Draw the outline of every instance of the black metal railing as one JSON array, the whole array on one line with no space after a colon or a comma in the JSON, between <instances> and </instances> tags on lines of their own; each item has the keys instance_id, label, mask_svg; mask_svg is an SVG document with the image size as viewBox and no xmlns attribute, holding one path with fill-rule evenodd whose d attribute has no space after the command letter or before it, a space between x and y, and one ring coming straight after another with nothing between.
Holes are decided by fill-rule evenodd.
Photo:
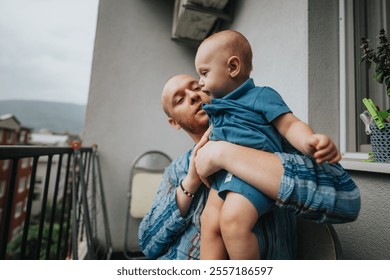
<instances>
[{"instance_id":1,"label":"black metal railing","mask_svg":"<svg viewBox=\"0 0 390 280\"><path fill-rule=\"evenodd\" d=\"M98 152L96 146L87 148L81 147L79 142L74 142L71 147L4 146L0 146L0 160L3 164L0 168L0 177L3 181L0 202L0 259L110 259L112 251L111 240ZM29 178L29 182L24 189L25 178Z\"/></svg>"}]
</instances>

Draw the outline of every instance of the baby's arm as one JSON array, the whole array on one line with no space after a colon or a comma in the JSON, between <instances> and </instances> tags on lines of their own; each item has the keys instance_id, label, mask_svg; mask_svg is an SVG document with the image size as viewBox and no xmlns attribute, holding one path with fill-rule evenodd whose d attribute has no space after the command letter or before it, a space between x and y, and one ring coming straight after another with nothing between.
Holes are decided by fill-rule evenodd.
<instances>
[{"instance_id":1,"label":"baby's arm","mask_svg":"<svg viewBox=\"0 0 390 280\"><path fill-rule=\"evenodd\" d=\"M282 115L275 119L272 123L285 138L296 148L302 152L308 155L314 156L319 164L320 163L327 161L331 163L337 162L341 159L341 155L333 141L327 136L323 134L317 134L305 123L300 120L295 116L291 113L287 113Z\"/></svg>"}]
</instances>

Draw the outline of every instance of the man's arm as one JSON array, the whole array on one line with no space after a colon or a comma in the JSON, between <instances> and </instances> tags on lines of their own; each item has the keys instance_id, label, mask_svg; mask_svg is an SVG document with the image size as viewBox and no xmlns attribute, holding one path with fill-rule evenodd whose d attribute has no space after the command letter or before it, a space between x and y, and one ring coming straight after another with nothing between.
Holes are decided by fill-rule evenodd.
<instances>
[{"instance_id":1,"label":"man's arm","mask_svg":"<svg viewBox=\"0 0 390 280\"><path fill-rule=\"evenodd\" d=\"M182 217L186 216L191 205L192 204L193 196L198 190L202 182L197 172L195 165L194 157L196 156L197 152L208 140L208 136L210 132L210 127L201 140L193 149L189 164L187 176L181 181L181 186L176 189L176 201Z\"/></svg>"},{"instance_id":2,"label":"man's arm","mask_svg":"<svg viewBox=\"0 0 390 280\"><path fill-rule=\"evenodd\" d=\"M139 230L139 245L146 256L151 259L155 259L164 254L170 246L174 244L188 225L190 223L191 215L187 213L190 207L192 198L180 194L178 186L181 179L186 176L187 162L187 154L172 162L172 163L166 170L155 198L149 211L142 220ZM180 200L184 210L180 210L178 206Z\"/></svg>"},{"instance_id":3,"label":"man's arm","mask_svg":"<svg viewBox=\"0 0 390 280\"><path fill-rule=\"evenodd\" d=\"M255 187L271 198L278 202L279 207L288 209L295 214L317 222L344 223L356 219L360 209L360 196L358 188L343 169L338 165L331 165L317 166L306 157L298 155L292 155L292 162L284 162L275 154L262 151L222 141L210 141L199 150L195 159L199 175L205 178L219 170L224 169ZM324 168L331 169L327 172L320 170ZM330 177L323 176L328 173ZM296 163L294 168L291 164ZM286 172L285 166L289 167Z\"/></svg>"},{"instance_id":4,"label":"man's arm","mask_svg":"<svg viewBox=\"0 0 390 280\"><path fill-rule=\"evenodd\" d=\"M280 180L284 170L279 158L275 154L234 144L224 141L209 141L199 150L195 159L197 171L202 178L206 178L218 171L224 169L257 188L269 197L276 200L278 195Z\"/></svg>"}]
</instances>

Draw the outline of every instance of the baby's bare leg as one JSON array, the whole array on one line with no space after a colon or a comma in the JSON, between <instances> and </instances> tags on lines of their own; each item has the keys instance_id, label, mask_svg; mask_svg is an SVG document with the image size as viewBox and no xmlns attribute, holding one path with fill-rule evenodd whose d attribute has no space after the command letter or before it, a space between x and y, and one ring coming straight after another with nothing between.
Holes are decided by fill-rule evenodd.
<instances>
[{"instance_id":1,"label":"baby's bare leg","mask_svg":"<svg viewBox=\"0 0 390 280\"><path fill-rule=\"evenodd\" d=\"M228 192L220 213L220 224L223 240L230 258L231 259L243 260L248 259L260 259L260 256L258 240L255 234L252 230L258 219L258 214L256 209L249 200L240 194L232 192Z\"/></svg>"},{"instance_id":2,"label":"baby's bare leg","mask_svg":"<svg viewBox=\"0 0 390 280\"><path fill-rule=\"evenodd\" d=\"M217 192L215 189L211 189L206 205L202 213L201 218L201 229L200 258L206 260L220 260L227 259L227 254L225 246L223 242L219 225L219 215L223 204L223 200L219 197Z\"/></svg>"}]
</instances>

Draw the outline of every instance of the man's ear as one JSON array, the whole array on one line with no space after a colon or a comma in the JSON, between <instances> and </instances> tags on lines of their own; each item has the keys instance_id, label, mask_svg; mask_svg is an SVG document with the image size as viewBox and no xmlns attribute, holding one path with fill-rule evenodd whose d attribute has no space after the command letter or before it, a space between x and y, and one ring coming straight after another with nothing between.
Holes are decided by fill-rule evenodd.
<instances>
[{"instance_id":1,"label":"man's ear","mask_svg":"<svg viewBox=\"0 0 390 280\"><path fill-rule=\"evenodd\" d=\"M228 61L228 63L229 73L232 78L237 77L240 72L241 63L240 59L236 56L231 56Z\"/></svg>"},{"instance_id":2,"label":"man's ear","mask_svg":"<svg viewBox=\"0 0 390 280\"><path fill-rule=\"evenodd\" d=\"M180 124L178 123L177 122L177 121L170 117L168 119L169 124L177 130L180 130L182 128Z\"/></svg>"}]
</instances>

